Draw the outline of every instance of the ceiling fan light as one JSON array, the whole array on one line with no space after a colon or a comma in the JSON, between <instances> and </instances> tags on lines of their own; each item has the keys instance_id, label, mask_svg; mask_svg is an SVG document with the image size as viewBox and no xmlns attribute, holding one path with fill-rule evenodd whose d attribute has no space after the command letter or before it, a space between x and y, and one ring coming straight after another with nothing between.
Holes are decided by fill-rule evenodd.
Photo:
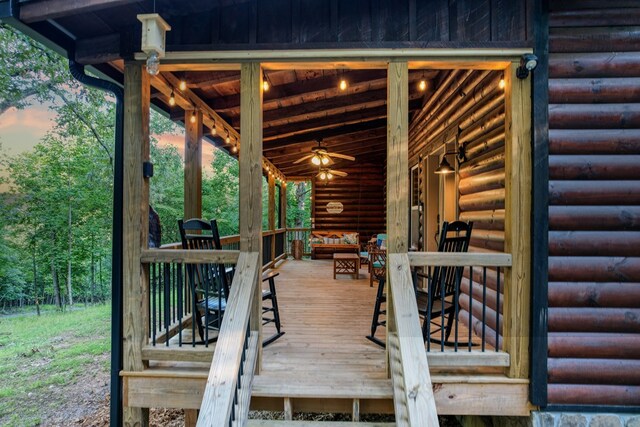
<instances>
[{"instance_id":1,"label":"ceiling fan light","mask_svg":"<svg viewBox=\"0 0 640 427\"><path fill-rule=\"evenodd\" d=\"M318 155L314 155L311 160L311 161L314 165L318 165L318 167L321 163L321 160L319 156Z\"/></svg>"},{"instance_id":2,"label":"ceiling fan light","mask_svg":"<svg viewBox=\"0 0 640 427\"><path fill-rule=\"evenodd\" d=\"M320 179L323 180L327 179L327 174L325 172L321 172L320 175Z\"/></svg>"},{"instance_id":3,"label":"ceiling fan light","mask_svg":"<svg viewBox=\"0 0 640 427\"><path fill-rule=\"evenodd\" d=\"M329 158L326 156L322 156L321 159L321 161L323 165L327 165L329 162Z\"/></svg>"},{"instance_id":4,"label":"ceiling fan light","mask_svg":"<svg viewBox=\"0 0 640 427\"><path fill-rule=\"evenodd\" d=\"M330 180L334 177L333 176L330 172L328 173L327 174L327 179Z\"/></svg>"}]
</instances>

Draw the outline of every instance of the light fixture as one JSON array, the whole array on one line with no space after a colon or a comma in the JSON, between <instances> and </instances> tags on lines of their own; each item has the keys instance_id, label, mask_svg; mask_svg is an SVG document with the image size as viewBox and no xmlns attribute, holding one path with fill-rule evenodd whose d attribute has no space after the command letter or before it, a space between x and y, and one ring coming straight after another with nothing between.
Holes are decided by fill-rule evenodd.
<instances>
[{"instance_id":1,"label":"light fixture","mask_svg":"<svg viewBox=\"0 0 640 427\"><path fill-rule=\"evenodd\" d=\"M174 94L174 90L172 89L169 99L169 105L171 106L175 106L176 103Z\"/></svg>"},{"instance_id":2,"label":"light fixture","mask_svg":"<svg viewBox=\"0 0 640 427\"><path fill-rule=\"evenodd\" d=\"M334 177L333 176L329 171L326 176L328 180L330 180Z\"/></svg>"},{"instance_id":3,"label":"light fixture","mask_svg":"<svg viewBox=\"0 0 640 427\"><path fill-rule=\"evenodd\" d=\"M193 110L190 118L190 122L192 123L196 123L196 112L197 111Z\"/></svg>"},{"instance_id":4,"label":"light fixture","mask_svg":"<svg viewBox=\"0 0 640 427\"><path fill-rule=\"evenodd\" d=\"M418 85L419 90L422 92L424 92L426 90L427 86L426 80L422 79L420 81Z\"/></svg>"},{"instance_id":5,"label":"light fixture","mask_svg":"<svg viewBox=\"0 0 640 427\"><path fill-rule=\"evenodd\" d=\"M226 130L226 136L225 141L228 145L229 144L231 139L230 138L229 132L230 131Z\"/></svg>"},{"instance_id":6,"label":"light fixture","mask_svg":"<svg viewBox=\"0 0 640 427\"><path fill-rule=\"evenodd\" d=\"M187 87L186 81L185 80L181 80L179 84L179 88L181 91L185 91Z\"/></svg>"},{"instance_id":7,"label":"light fixture","mask_svg":"<svg viewBox=\"0 0 640 427\"><path fill-rule=\"evenodd\" d=\"M311 158L311 162L315 165L319 166L322 162L322 159L316 154Z\"/></svg>"},{"instance_id":8,"label":"light fixture","mask_svg":"<svg viewBox=\"0 0 640 427\"><path fill-rule=\"evenodd\" d=\"M237 145L234 144L232 148L232 152L235 153L237 153L238 150Z\"/></svg>"},{"instance_id":9,"label":"light fixture","mask_svg":"<svg viewBox=\"0 0 640 427\"><path fill-rule=\"evenodd\" d=\"M504 89L506 85L505 81L504 79L500 79L499 83L499 87L500 89Z\"/></svg>"},{"instance_id":10,"label":"light fixture","mask_svg":"<svg viewBox=\"0 0 640 427\"><path fill-rule=\"evenodd\" d=\"M447 161L446 156L452 154L457 155L458 162L464 162L466 159L466 151L464 145L458 145L456 141L457 151L448 151L443 154L442 159L438 167L433 173L440 174L449 174L455 172L454 167Z\"/></svg>"},{"instance_id":11,"label":"light fixture","mask_svg":"<svg viewBox=\"0 0 640 427\"><path fill-rule=\"evenodd\" d=\"M321 180L325 180L327 178L327 174L325 172L321 172L320 174L320 178Z\"/></svg>"},{"instance_id":12,"label":"light fixture","mask_svg":"<svg viewBox=\"0 0 640 427\"><path fill-rule=\"evenodd\" d=\"M214 137L217 133L216 124L215 119L211 118L212 122L213 122L211 128L211 135L214 135Z\"/></svg>"},{"instance_id":13,"label":"light fixture","mask_svg":"<svg viewBox=\"0 0 640 427\"><path fill-rule=\"evenodd\" d=\"M343 91L345 91L346 90L348 85L347 86L347 82L343 77L340 81L339 85L339 89Z\"/></svg>"},{"instance_id":14,"label":"light fixture","mask_svg":"<svg viewBox=\"0 0 640 427\"><path fill-rule=\"evenodd\" d=\"M323 155L322 157L321 155L321 161L322 165L326 165L329 164L329 159L328 157Z\"/></svg>"},{"instance_id":15,"label":"light fixture","mask_svg":"<svg viewBox=\"0 0 640 427\"><path fill-rule=\"evenodd\" d=\"M163 18L157 13L150 14L138 14L137 18L142 24L142 31L141 50L147 54L147 59L146 64L147 72L151 75L157 75L159 72L160 58L165 57L165 38L166 32L172 29Z\"/></svg>"},{"instance_id":16,"label":"light fixture","mask_svg":"<svg viewBox=\"0 0 640 427\"><path fill-rule=\"evenodd\" d=\"M520 79L524 79L528 77L530 71L533 71L536 67L538 63L538 59L536 55L532 54L525 54L521 57L519 66L516 70L516 77Z\"/></svg>"}]
</instances>

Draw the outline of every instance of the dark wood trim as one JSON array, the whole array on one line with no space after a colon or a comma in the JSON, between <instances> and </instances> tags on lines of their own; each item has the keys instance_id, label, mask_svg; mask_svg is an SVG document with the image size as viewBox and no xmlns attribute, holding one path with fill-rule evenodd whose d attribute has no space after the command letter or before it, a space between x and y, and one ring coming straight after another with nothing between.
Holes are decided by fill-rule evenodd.
<instances>
[{"instance_id":1,"label":"dark wood trim","mask_svg":"<svg viewBox=\"0 0 640 427\"><path fill-rule=\"evenodd\" d=\"M629 413L633 414L640 413L640 406L617 406L595 405L549 405L544 408L544 412L576 412L599 413Z\"/></svg>"},{"instance_id":2,"label":"dark wood trim","mask_svg":"<svg viewBox=\"0 0 640 427\"><path fill-rule=\"evenodd\" d=\"M60 18L67 16L76 15L128 4L142 0L46 0L48 1L30 2L22 5L20 9L20 19L26 23L30 23Z\"/></svg>"},{"instance_id":3,"label":"dark wood trim","mask_svg":"<svg viewBox=\"0 0 640 427\"><path fill-rule=\"evenodd\" d=\"M531 365L530 400L534 405L543 407L547 405L548 396L547 377L548 338L547 333L548 307L548 244L549 204L549 158L548 131L549 127L548 114L548 39L549 35L548 18L549 0L540 0L535 2L534 24L535 44L534 51L539 60L538 66L533 73L532 110L533 117L532 178L532 231L531 239L532 243L531 260L532 272L531 300L532 304L531 335Z\"/></svg>"}]
</instances>

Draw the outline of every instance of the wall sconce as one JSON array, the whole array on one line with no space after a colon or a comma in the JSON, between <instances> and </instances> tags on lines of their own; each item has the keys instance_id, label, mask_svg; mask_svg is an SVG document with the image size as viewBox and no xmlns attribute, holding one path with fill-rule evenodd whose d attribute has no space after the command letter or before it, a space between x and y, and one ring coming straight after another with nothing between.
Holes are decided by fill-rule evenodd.
<instances>
[{"instance_id":1,"label":"wall sconce","mask_svg":"<svg viewBox=\"0 0 640 427\"><path fill-rule=\"evenodd\" d=\"M142 24L142 33L141 48L147 55L147 72L151 75L157 75L159 71L160 58L165 57L165 40L166 32L171 30L169 24L157 13L149 14L138 14L137 18Z\"/></svg>"},{"instance_id":2,"label":"wall sconce","mask_svg":"<svg viewBox=\"0 0 640 427\"><path fill-rule=\"evenodd\" d=\"M154 173L154 165L150 161L146 161L144 162L143 163L143 176L144 178L148 178L153 177Z\"/></svg>"},{"instance_id":3,"label":"wall sconce","mask_svg":"<svg viewBox=\"0 0 640 427\"><path fill-rule=\"evenodd\" d=\"M443 154L442 159L438 167L434 172L435 174L439 174L443 175L448 174L455 172L455 168L449 164L446 158L447 155L453 154L457 155L458 163L462 163L462 162L466 161L466 154L464 145L459 145L457 151L448 151Z\"/></svg>"},{"instance_id":4,"label":"wall sconce","mask_svg":"<svg viewBox=\"0 0 640 427\"><path fill-rule=\"evenodd\" d=\"M520 60L520 64L516 71L516 77L519 79L524 79L528 77L530 71L533 71L536 67L538 63L538 59L536 55L532 54L523 54Z\"/></svg>"}]
</instances>

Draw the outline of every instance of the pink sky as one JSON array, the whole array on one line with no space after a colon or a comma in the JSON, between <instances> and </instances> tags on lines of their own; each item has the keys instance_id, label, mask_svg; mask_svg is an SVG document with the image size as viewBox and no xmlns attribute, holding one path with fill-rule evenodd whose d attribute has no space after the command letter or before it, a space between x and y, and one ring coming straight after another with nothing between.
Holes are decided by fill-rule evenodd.
<instances>
[{"instance_id":1,"label":"pink sky","mask_svg":"<svg viewBox=\"0 0 640 427\"><path fill-rule=\"evenodd\" d=\"M0 140L4 153L13 155L32 150L35 146L55 124L55 114L49 110L49 104L36 104L21 110L11 108L0 116ZM154 135L159 142L161 146L172 145L177 147L179 153L183 156L184 148L184 135L177 135L165 134L163 135ZM206 141L203 145L203 157L202 161L205 171L209 169L215 148ZM0 176L6 176L6 172L0 169ZM6 191L6 186L0 186L0 192Z\"/></svg>"}]
</instances>

